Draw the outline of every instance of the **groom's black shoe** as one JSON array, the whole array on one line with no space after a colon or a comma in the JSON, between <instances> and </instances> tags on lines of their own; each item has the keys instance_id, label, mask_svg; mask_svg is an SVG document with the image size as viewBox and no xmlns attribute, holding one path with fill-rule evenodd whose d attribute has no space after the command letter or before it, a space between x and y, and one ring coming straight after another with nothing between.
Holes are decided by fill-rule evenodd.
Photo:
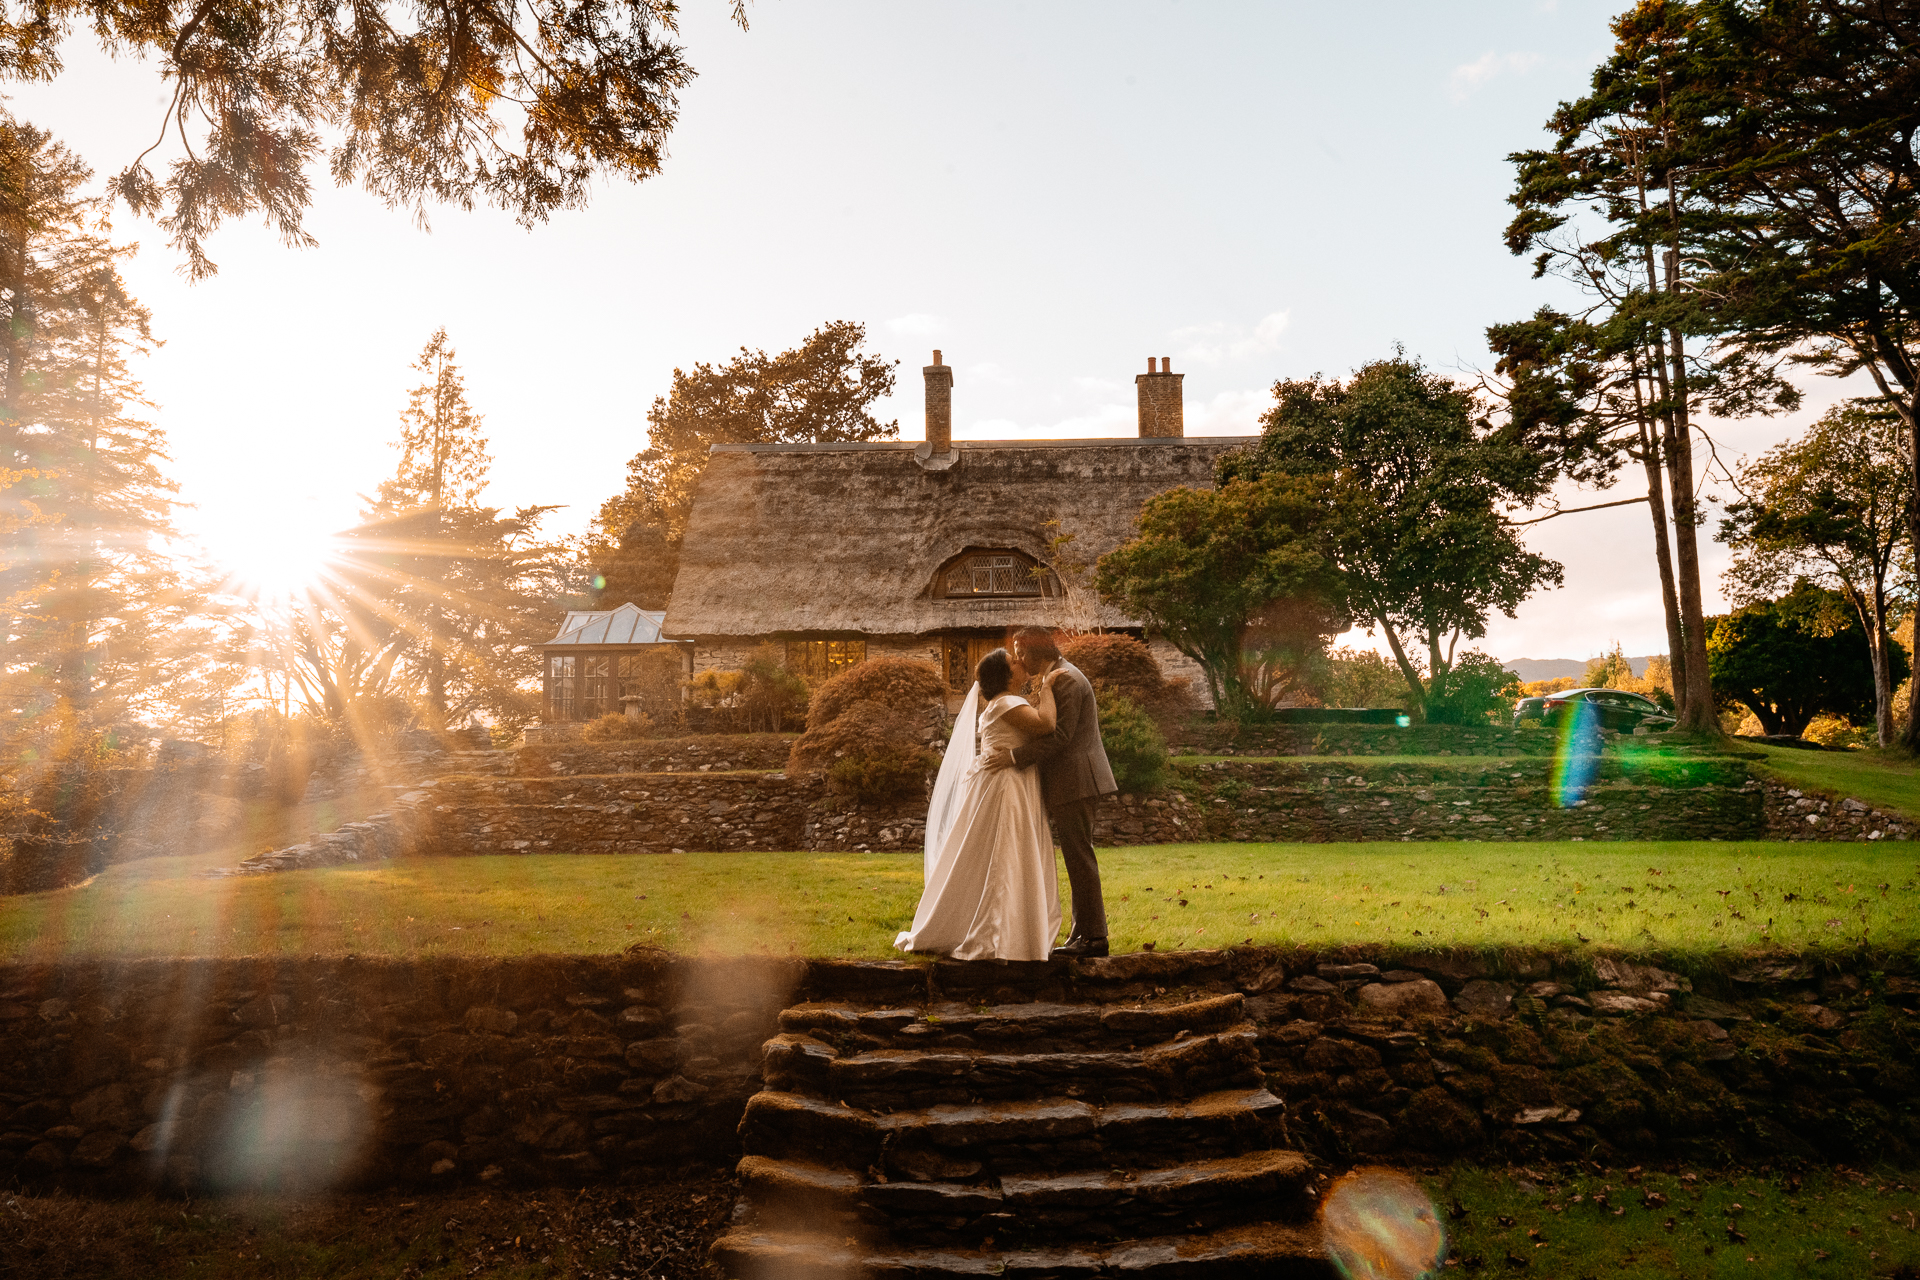
<instances>
[{"instance_id":1,"label":"groom's black shoe","mask_svg":"<svg viewBox=\"0 0 1920 1280\"><path fill-rule=\"evenodd\" d=\"M1105 957L1109 955L1108 938L1071 937L1067 942L1054 949L1051 954L1055 957L1079 958Z\"/></svg>"}]
</instances>

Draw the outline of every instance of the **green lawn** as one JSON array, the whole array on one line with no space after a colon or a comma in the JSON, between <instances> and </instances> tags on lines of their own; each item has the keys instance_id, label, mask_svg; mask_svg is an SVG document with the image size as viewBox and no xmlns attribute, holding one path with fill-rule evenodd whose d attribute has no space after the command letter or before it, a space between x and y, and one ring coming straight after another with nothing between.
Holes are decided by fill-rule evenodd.
<instances>
[{"instance_id":1,"label":"green lawn","mask_svg":"<svg viewBox=\"0 0 1920 1280\"><path fill-rule=\"evenodd\" d=\"M1755 764L1759 770L1791 785L1835 793L1842 798L1855 797L1876 808L1895 811L1920 820L1920 770L1911 758L1876 751L1844 752L1808 751L1741 743L1741 749L1762 753L1766 759Z\"/></svg>"},{"instance_id":2,"label":"green lawn","mask_svg":"<svg viewBox=\"0 0 1920 1280\"><path fill-rule=\"evenodd\" d=\"M1904 946L1920 938L1920 844L1534 843L1172 844L1101 852L1115 950L1209 948L1232 945L1581 946L1668 953ZM439 954L609 953L639 941L688 952L888 956L895 933L908 925L921 888L921 857L915 853L724 853L446 857L223 880L198 877L209 859L155 859L118 867L75 889L0 900L0 959L54 959L64 955Z\"/></svg>"},{"instance_id":3,"label":"green lawn","mask_svg":"<svg viewBox=\"0 0 1920 1280\"><path fill-rule=\"evenodd\" d=\"M1909 1171L1811 1168L1800 1173L1691 1172L1486 1170L1459 1168L1425 1179L1448 1231L1451 1257L1464 1274L1553 1276L1573 1280L1601 1276L1635 1280L1736 1277L1887 1277L1906 1267L1920 1267L1919 1200Z\"/></svg>"}]
</instances>

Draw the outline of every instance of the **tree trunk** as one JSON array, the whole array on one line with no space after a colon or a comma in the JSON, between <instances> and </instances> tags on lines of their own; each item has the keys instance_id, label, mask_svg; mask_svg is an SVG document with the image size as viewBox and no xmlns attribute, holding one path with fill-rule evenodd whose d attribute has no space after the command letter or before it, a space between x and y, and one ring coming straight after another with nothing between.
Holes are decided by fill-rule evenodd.
<instances>
[{"instance_id":1,"label":"tree trunk","mask_svg":"<svg viewBox=\"0 0 1920 1280\"><path fill-rule=\"evenodd\" d=\"M1909 548L1920 561L1920 377L1916 377L1909 389L1909 401L1904 410L1907 428L1909 477L1911 481L1907 508ZM1920 698L1910 693L1907 720L1900 741L1902 748L1911 753L1920 754ZM1916 662L1915 686L1920 688L1920 662Z\"/></svg>"},{"instance_id":2,"label":"tree trunk","mask_svg":"<svg viewBox=\"0 0 1920 1280\"><path fill-rule=\"evenodd\" d=\"M1685 705L1687 662L1683 628L1678 604L1668 529L1668 518L1659 434L1652 423L1642 416L1639 424L1642 441L1642 459L1648 486L1648 502L1651 518L1667 636L1670 672L1677 721Z\"/></svg>"}]
</instances>

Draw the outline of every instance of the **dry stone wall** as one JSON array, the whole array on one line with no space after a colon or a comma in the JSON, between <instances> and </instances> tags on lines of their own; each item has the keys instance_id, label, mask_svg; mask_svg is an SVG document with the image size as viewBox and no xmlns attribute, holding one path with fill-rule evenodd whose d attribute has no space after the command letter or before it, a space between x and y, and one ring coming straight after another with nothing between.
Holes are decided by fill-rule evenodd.
<instances>
[{"instance_id":1,"label":"dry stone wall","mask_svg":"<svg viewBox=\"0 0 1920 1280\"><path fill-rule=\"evenodd\" d=\"M0 1176L88 1191L494 1183L531 1185L650 1179L689 1163L724 1164L738 1157L737 1124L762 1080L761 1045L778 1030L778 1010L801 1001L853 1000L913 1012L1061 1001L1150 1009L1238 991L1255 1026L1266 1085L1285 1102L1286 1142L1330 1161L1576 1157L1607 1160L1876 1159L1909 1162L1920 1156L1920 968L1910 954L1738 959L1708 970L1590 955L1512 954L1499 964L1466 952L1299 951L1253 948L1022 965L689 960L656 955L475 961L149 962L0 967ZM927 1045L968 1051L971 1031L926 1018Z\"/></svg>"}]
</instances>

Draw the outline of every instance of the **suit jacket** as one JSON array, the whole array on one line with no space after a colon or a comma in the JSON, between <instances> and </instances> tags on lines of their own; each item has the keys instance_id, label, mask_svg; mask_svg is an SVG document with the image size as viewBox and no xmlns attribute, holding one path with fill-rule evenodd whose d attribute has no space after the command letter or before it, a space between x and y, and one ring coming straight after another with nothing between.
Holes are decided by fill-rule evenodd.
<instances>
[{"instance_id":1,"label":"suit jacket","mask_svg":"<svg viewBox=\"0 0 1920 1280\"><path fill-rule=\"evenodd\" d=\"M1080 670L1063 660L1060 665L1062 674L1053 685L1056 702L1056 728L1051 734L1029 742L1014 752L1014 762L1022 767L1038 764L1044 800L1049 809L1116 792L1118 788L1101 740L1096 699L1090 683Z\"/></svg>"}]
</instances>

